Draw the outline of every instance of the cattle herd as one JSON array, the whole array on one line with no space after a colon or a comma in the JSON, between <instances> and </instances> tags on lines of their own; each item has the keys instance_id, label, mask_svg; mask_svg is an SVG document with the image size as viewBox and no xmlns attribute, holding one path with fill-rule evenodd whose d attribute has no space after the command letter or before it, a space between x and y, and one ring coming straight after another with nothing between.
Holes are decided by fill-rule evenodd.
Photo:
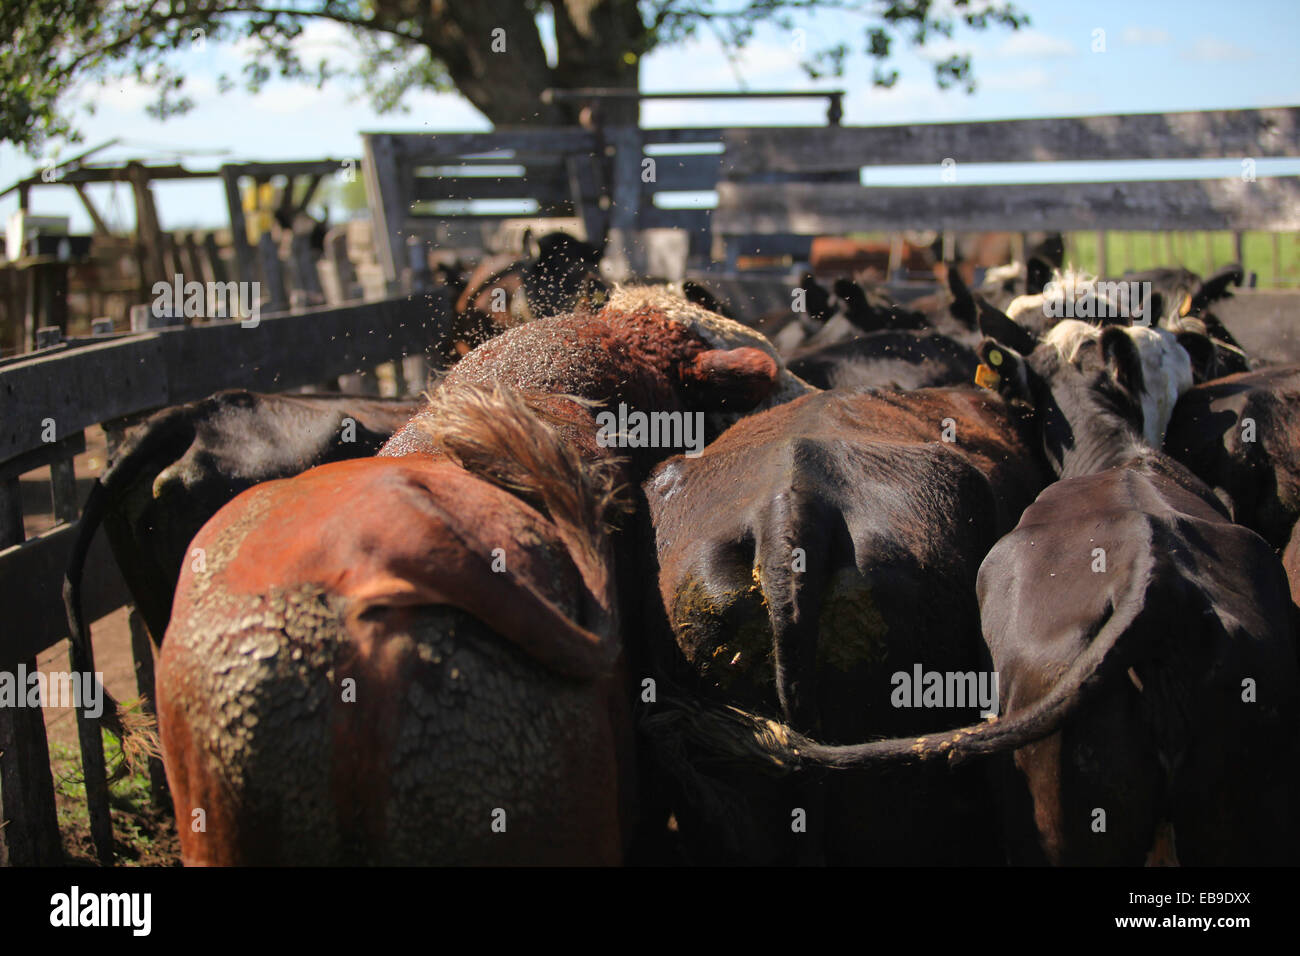
<instances>
[{"instance_id":1,"label":"cattle herd","mask_svg":"<svg viewBox=\"0 0 1300 956\"><path fill-rule=\"evenodd\" d=\"M91 492L64 588L74 646L85 647L79 580L89 543L101 523L158 649L156 732L113 704L102 721L134 746L161 748L186 864L1295 864L1300 703L1296 599L1300 597L1300 368L1257 367L1213 310L1242 276L1234 266L1208 278L1168 268L1101 284L1063 267L1059 239L972 289L953 268L939 293L902 304L875 286L803 276L787 309L745 322L702 284L607 286L598 276L599 250L553 234L528 259L486 263L467 278L445 271L458 303L444 368L423 401L231 392L155 414L130 436Z\"/></svg>"}]
</instances>

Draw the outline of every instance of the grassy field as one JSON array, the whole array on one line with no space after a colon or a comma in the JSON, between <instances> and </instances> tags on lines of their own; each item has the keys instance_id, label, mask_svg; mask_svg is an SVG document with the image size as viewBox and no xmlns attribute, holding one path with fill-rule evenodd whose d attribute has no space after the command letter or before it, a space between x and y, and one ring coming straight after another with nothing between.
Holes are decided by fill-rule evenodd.
<instances>
[{"instance_id":1,"label":"grassy field","mask_svg":"<svg viewBox=\"0 0 1300 956\"><path fill-rule=\"evenodd\" d=\"M1204 276L1236 259L1232 232L1106 232L1107 274L1115 277L1128 270L1142 270L1160 266L1180 265ZM1300 285L1300 239L1293 233L1280 234L1249 232L1243 234L1243 266L1247 273L1256 272L1258 287L1292 287ZM1098 245L1096 232L1066 233L1067 261L1091 273L1098 273ZM1274 264L1275 249L1277 260L1276 271Z\"/></svg>"}]
</instances>

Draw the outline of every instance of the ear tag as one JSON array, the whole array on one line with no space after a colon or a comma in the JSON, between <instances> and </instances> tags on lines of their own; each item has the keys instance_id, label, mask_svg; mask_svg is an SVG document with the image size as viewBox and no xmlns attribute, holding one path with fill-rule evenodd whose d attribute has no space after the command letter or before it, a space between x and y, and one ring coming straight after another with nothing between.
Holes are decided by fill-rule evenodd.
<instances>
[{"instance_id":1,"label":"ear tag","mask_svg":"<svg viewBox=\"0 0 1300 956\"><path fill-rule=\"evenodd\" d=\"M1003 355L998 349L991 349L988 356L989 364L995 368L1000 367L1003 361Z\"/></svg>"},{"instance_id":2,"label":"ear tag","mask_svg":"<svg viewBox=\"0 0 1300 956\"><path fill-rule=\"evenodd\" d=\"M1185 317L1190 313L1192 305L1192 294L1186 294L1179 308L1179 317Z\"/></svg>"},{"instance_id":3,"label":"ear tag","mask_svg":"<svg viewBox=\"0 0 1300 956\"><path fill-rule=\"evenodd\" d=\"M981 362L977 367L975 378L975 383L980 387L991 390L996 390L1001 382L1001 375L986 365Z\"/></svg>"}]
</instances>

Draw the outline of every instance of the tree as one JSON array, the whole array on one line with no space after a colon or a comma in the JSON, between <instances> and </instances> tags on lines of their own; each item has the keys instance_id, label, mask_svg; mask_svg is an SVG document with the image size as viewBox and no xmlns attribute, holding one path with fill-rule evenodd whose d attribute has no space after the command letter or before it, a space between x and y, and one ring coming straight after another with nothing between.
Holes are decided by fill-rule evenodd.
<instances>
[{"instance_id":1,"label":"tree","mask_svg":"<svg viewBox=\"0 0 1300 956\"><path fill-rule=\"evenodd\" d=\"M309 21L324 20L347 26L362 52L362 66L353 73L380 112L399 108L408 89L458 90L495 125L559 124L575 122L580 104L569 101L542 102L538 94L545 88L637 87L641 58L656 47L681 43L706 29L716 36L734 63L762 25L794 31L802 19L826 11L861 25L860 51L874 62L873 83L889 87L899 75L887 65L899 41L921 46L935 36L952 37L957 29L1021 28L1029 19L1012 4L995 0L519 0L114 0L26 0L0 5L0 29L13 40L0 51L0 138L36 151L47 138L79 139L75 120L63 106L71 92L85 82L131 76L158 93L148 112L160 119L193 107L172 55L189 45L249 39L255 52L242 65L243 83L254 92L275 75L323 84L347 73L326 60L305 64L293 45ZM810 77L840 76L853 47L847 42L807 51L802 65ZM969 56L955 55L934 64L939 86L974 89ZM549 62L539 22L545 17L553 26L557 56ZM608 107L627 122L635 118L635 103ZM221 89L233 88L237 79L223 75Z\"/></svg>"}]
</instances>

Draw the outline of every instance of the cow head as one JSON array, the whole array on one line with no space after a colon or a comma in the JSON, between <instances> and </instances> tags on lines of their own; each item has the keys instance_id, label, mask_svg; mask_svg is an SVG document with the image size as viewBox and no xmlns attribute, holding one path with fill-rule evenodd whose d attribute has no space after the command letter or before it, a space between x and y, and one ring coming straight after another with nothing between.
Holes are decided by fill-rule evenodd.
<instances>
[{"instance_id":1,"label":"cow head","mask_svg":"<svg viewBox=\"0 0 1300 956\"><path fill-rule=\"evenodd\" d=\"M1034 410L1048 462L1062 476L1090 473L1142 452L1142 448L1159 448L1178 396L1192 385L1192 362L1186 347L1169 331L1149 327L1097 326L1075 320L1062 320L1040 341L987 305L981 311L981 328L986 336L978 351L981 362L976 382Z\"/></svg>"},{"instance_id":2,"label":"cow head","mask_svg":"<svg viewBox=\"0 0 1300 956\"><path fill-rule=\"evenodd\" d=\"M629 286L616 288L602 316L612 318L645 310L662 316L676 327L683 327L714 350L748 349L762 352L772 360L775 372L774 383L754 410L762 410L818 390L789 371L775 347L765 336L748 326L702 307L673 292L669 286ZM750 410L734 403L730 409L719 408L718 411L742 412Z\"/></svg>"}]
</instances>

